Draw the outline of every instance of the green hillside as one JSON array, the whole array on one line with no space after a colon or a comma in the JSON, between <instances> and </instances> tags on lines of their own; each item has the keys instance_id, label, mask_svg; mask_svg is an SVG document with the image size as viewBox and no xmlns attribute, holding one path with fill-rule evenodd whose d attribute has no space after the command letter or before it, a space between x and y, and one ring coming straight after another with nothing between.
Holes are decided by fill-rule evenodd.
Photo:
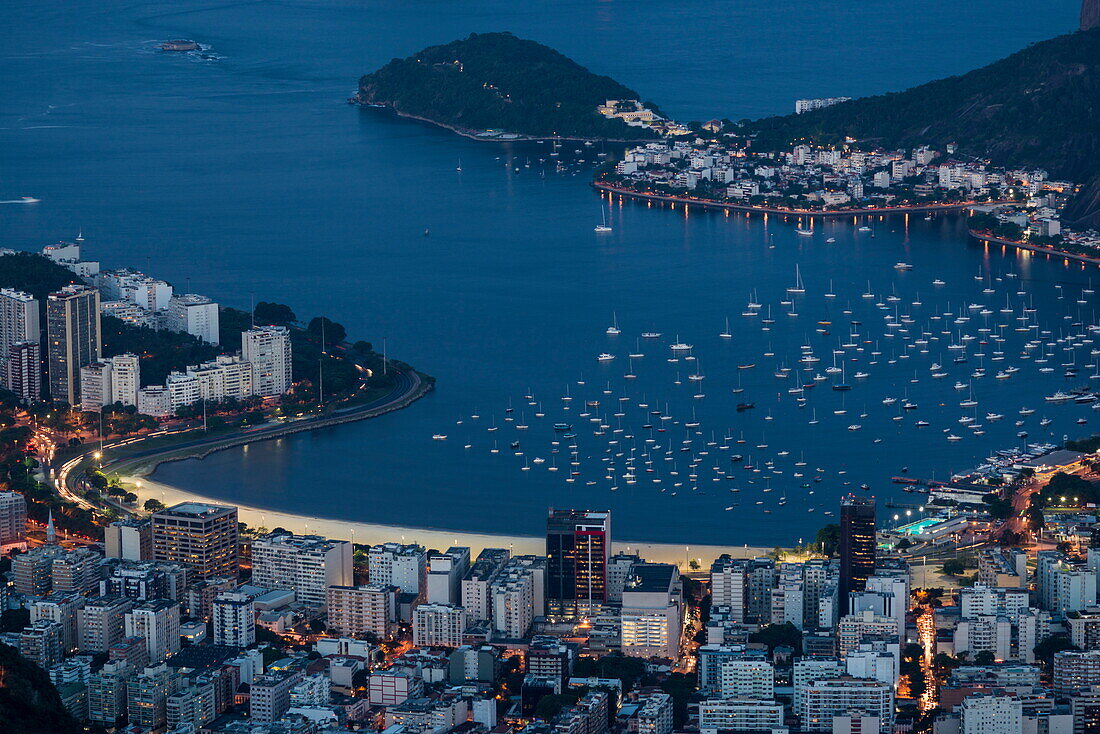
<instances>
[{"instance_id":1,"label":"green hillside","mask_svg":"<svg viewBox=\"0 0 1100 734\"><path fill-rule=\"evenodd\" d=\"M623 121L606 119L596 112L596 107L608 99L637 99L637 93L608 77L594 74L551 48L507 33L484 33L443 45L430 47L405 59L395 59L359 81L359 98L364 103L386 105L400 112L466 131L500 130L524 135L544 137L555 135L584 138L639 139L655 137L649 130L627 126Z\"/></svg>"},{"instance_id":2,"label":"green hillside","mask_svg":"<svg viewBox=\"0 0 1100 734\"><path fill-rule=\"evenodd\" d=\"M785 148L795 140L808 139L824 143L842 142L845 136L890 148L930 144L942 150L947 143L956 142L961 153L988 158L998 165L1044 167L1055 177L1087 183L1100 172L1100 28L1066 35L1035 44L987 66L962 75L926 83L906 91L863 98L805 114L767 118L747 124L758 135L753 147L760 149Z\"/></svg>"}]
</instances>

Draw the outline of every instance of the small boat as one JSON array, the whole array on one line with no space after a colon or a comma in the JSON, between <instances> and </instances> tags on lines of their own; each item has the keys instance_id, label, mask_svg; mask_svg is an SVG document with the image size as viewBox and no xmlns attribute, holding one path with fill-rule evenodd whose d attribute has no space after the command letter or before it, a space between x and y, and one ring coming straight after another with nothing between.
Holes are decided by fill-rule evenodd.
<instances>
[{"instance_id":1,"label":"small boat","mask_svg":"<svg viewBox=\"0 0 1100 734\"><path fill-rule=\"evenodd\" d=\"M797 235L802 236L811 236L814 234L813 229L808 229L799 227L795 230Z\"/></svg>"},{"instance_id":2,"label":"small boat","mask_svg":"<svg viewBox=\"0 0 1100 734\"><path fill-rule=\"evenodd\" d=\"M619 328L617 324L617 314L613 313L613 324L606 329L605 333L608 335L617 335L621 334L621 330Z\"/></svg>"},{"instance_id":3,"label":"small boat","mask_svg":"<svg viewBox=\"0 0 1100 734\"><path fill-rule=\"evenodd\" d=\"M432 438L434 439L432 440L442 441L447 439L447 435L443 434L433 434Z\"/></svg>"},{"instance_id":4,"label":"small boat","mask_svg":"<svg viewBox=\"0 0 1100 734\"><path fill-rule=\"evenodd\" d=\"M601 362L608 362L614 360L615 356L607 352L598 354L597 360Z\"/></svg>"}]
</instances>

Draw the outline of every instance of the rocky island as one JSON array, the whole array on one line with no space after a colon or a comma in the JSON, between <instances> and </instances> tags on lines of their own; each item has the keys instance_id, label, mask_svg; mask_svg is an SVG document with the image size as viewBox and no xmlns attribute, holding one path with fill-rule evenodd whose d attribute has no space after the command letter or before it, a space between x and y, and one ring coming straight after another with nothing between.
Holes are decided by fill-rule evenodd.
<instances>
[{"instance_id":1,"label":"rocky island","mask_svg":"<svg viewBox=\"0 0 1100 734\"><path fill-rule=\"evenodd\" d=\"M639 105L637 93L607 76L595 74L560 53L534 41L519 38L510 33L483 33L446 44L430 47L404 59L396 59L360 79L357 95L351 100L361 104L389 108L401 115L433 123L471 137L485 139L547 138L554 137L593 140L642 141L659 137L651 123L662 120L652 105Z\"/></svg>"}]
</instances>

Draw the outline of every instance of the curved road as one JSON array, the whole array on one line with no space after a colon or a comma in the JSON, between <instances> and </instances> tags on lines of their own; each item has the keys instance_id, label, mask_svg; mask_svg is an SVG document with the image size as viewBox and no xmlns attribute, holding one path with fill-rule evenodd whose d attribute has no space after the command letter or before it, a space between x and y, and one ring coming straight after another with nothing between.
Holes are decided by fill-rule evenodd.
<instances>
[{"instance_id":1,"label":"curved road","mask_svg":"<svg viewBox=\"0 0 1100 734\"><path fill-rule=\"evenodd\" d=\"M106 462L102 468L106 471L113 465L117 466L141 460L144 464L162 454L167 459L175 454L183 454L179 458L188 458L259 441L268 440L295 433L374 417L405 407L433 389L433 384L424 382L414 370L401 370L390 367L396 374L393 388L385 395L364 404L332 411L331 413L274 424L266 424L227 435L205 436L167 446L132 452L114 462ZM71 458L59 467L54 467L56 479L55 488L66 499L90 508L89 503L74 492L70 480L73 469L90 455L98 451L98 447L92 444L81 455ZM175 431L158 431L142 437L124 439L104 446L104 450L187 431L201 431L201 426Z\"/></svg>"}]
</instances>

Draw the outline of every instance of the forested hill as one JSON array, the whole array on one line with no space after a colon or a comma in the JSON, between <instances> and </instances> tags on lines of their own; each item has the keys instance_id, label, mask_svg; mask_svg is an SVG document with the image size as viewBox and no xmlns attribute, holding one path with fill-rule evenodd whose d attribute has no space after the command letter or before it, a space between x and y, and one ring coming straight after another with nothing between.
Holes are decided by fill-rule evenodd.
<instances>
[{"instance_id":1,"label":"forested hill","mask_svg":"<svg viewBox=\"0 0 1100 734\"><path fill-rule=\"evenodd\" d=\"M430 47L406 59L395 59L378 70L359 79L359 101L389 106L397 111L465 131L477 132L492 129L539 137L559 136L585 138L638 139L656 137L652 132L602 117L595 109L607 99L638 99L637 93L606 76L597 75L554 50L533 41L521 39L509 33L483 33L444 45Z\"/></svg>"},{"instance_id":2,"label":"forested hill","mask_svg":"<svg viewBox=\"0 0 1100 734\"><path fill-rule=\"evenodd\" d=\"M749 129L757 132L756 149L786 148L792 141L808 138L823 143L840 142L847 136L891 148L930 144L942 150L945 144L956 141L961 152L987 158L998 164L1046 168L1055 177L1086 183L1100 176L1100 27L1042 41L982 68L957 76L935 81L901 92L863 98L809 113L768 118L749 123Z\"/></svg>"}]
</instances>

